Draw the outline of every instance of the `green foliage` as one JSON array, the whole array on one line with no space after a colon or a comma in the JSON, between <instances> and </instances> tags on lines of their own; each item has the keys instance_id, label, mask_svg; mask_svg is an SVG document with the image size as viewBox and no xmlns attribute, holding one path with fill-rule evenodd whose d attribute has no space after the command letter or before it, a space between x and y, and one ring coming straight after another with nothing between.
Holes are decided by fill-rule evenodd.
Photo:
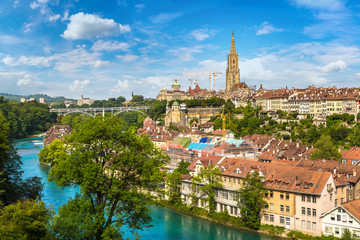
<instances>
[{"instance_id":1,"label":"green foliage","mask_svg":"<svg viewBox=\"0 0 360 240\"><path fill-rule=\"evenodd\" d=\"M268 234L275 235L282 235L285 231L285 227L276 226L265 224L260 226L260 230L261 230L268 233Z\"/></svg>"},{"instance_id":2,"label":"green foliage","mask_svg":"<svg viewBox=\"0 0 360 240\"><path fill-rule=\"evenodd\" d=\"M92 119L92 117L86 114L78 113L72 113L74 114L69 114L61 117L60 122L63 125L68 125L72 128L74 129L77 128L84 123Z\"/></svg>"},{"instance_id":3,"label":"green foliage","mask_svg":"<svg viewBox=\"0 0 360 240\"><path fill-rule=\"evenodd\" d=\"M347 228L343 229L341 237L341 240L357 240L359 239L355 233L350 233L352 232L348 229Z\"/></svg>"},{"instance_id":4,"label":"green foliage","mask_svg":"<svg viewBox=\"0 0 360 240\"><path fill-rule=\"evenodd\" d=\"M263 187L262 179L258 172L253 172L250 176L248 173L244 179L243 178L242 184L242 188L240 188L238 192L239 194L238 206L240 210L242 220L246 226L252 229L260 229L260 216L261 210L266 203L263 199L265 194L265 190Z\"/></svg>"},{"instance_id":5,"label":"green foliage","mask_svg":"<svg viewBox=\"0 0 360 240\"><path fill-rule=\"evenodd\" d=\"M182 177L180 173L175 171L172 173L168 174L165 181L166 181L166 194L168 197L170 203L175 204L179 204L181 201L181 192L180 194L181 183Z\"/></svg>"},{"instance_id":6,"label":"green foliage","mask_svg":"<svg viewBox=\"0 0 360 240\"><path fill-rule=\"evenodd\" d=\"M179 104L184 103L185 103L187 107L191 108L192 107L206 106L219 107L225 105L225 100L221 98L213 97L212 97L208 99L200 99L182 100L176 100ZM168 102L169 106L173 106L171 105L176 101L174 100Z\"/></svg>"},{"instance_id":7,"label":"green foliage","mask_svg":"<svg viewBox=\"0 0 360 240\"><path fill-rule=\"evenodd\" d=\"M15 239L22 240L34 240L41 239L45 237L47 232L46 227L53 213L52 211L46 208L44 202L40 201L30 200L23 200L5 207L0 210L0 233L1 239L6 240L11 240Z\"/></svg>"},{"instance_id":8,"label":"green foliage","mask_svg":"<svg viewBox=\"0 0 360 240\"><path fill-rule=\"evenodd\" d=\"M152 103L148 112L147 112L150 118L152 118L154 120L159 120L162 116L162 115L166 113L166 109L167 101L163 100L164 101L160 101L156 100L153 104Z\"/></svg>"},{"instance_id":9,"label":"green foliage","mask_svg":"<svg viewBox=\"0 0 360 240\"><path fill-rule=\"evenodd\" d=\"M3 115L0 112L0 181L0 203L7 205L15 202L21 199L28 198L35 199L41 196L41 192L43 187L39 177L34 177L23 180L22 178L21 163L22 165L21 159L16 150L13 143L9 140L10 138L9 133L10 129L9 125L10 125Z\"/></svg>"},{"instance_id":10,"label":"green foliage","mask_svg":"<svg viewBox=\"0 0 360 240\"><path fill-rule=\"evenodd\" d=\"M298 240L338 240L339 238L332 236L334 235L323 236L325 235L318 236L314 236L306 234L301 232L295 231L291 230L293 231L288 232L287 237L291 239Z\"/></svg>"},{"instance_id":11,"label":"green foliage","mask_svg":"<svg viewBox=\"0 0 360 240\"><path fill-rule=\"evenodd\" d=\"M334 145L332 140L330 136L322 135L318 141L316 142L315 147L316 148L311 154L311 159L320 159L333 160L331 159L337 160L341 160L342 156L337 147Z\"/></svg>"},{"instance_id":12,"label":"green foliage","mask_svg":"<svg viewBox=\"0 0 360 240\"><path fill-rule=\"evenodd\" d=\"M66 152L66 146L63 140L56 139L55 140L51 142L47 147L46 145L43 149L42 148L38 154L40 162L49 164L49 165L53 166L56 162L65 160Z\"/></svg>"},{"instance_id":13,"label":"green foliage","mask_svg":"<svg viewBox=\"0 0 360 240\"><path fill-rule=\"evenodd\" d=\"M184 175L189 174L189 170L187 169L190 164L190 162L182 160L181 160L177 169L174 170L174 172L177 172Z\"/></svg>"},{"instance_id":14,"label":"green foliage","mask_svg":"<svg viewBox=\"0 0 360 240\"><path fill-rule=\"evenodd\" d=\"M159 171L168 158L157 148L153 144L146 135L137 136L135 129L126 127L120 118L112 117L107 118L97 117L83 124L73 131L67 138L67 154L60 160L54 162L54 167L50 170L49 181L55 181L60 187L80 185L82 198L70 203L76 205L76 201L84 202L90 202L93 210L88 216L95 222L94 239L102 239L105 235L114 234L113 229L120 229L124 224L134 231L149 226L151 219L147 206L151 196L143 193L143 191L157 191L158 183L163 181L164 175ZM64 210L63 216L71 219L70 212ZM85 207L82 214L87 213ZM63 233L55 232L60 235Z\"/></svg>"},{"instance_id":15,"label":"green foliage","mask_svg":"<svg viewBox=\"0 0 360 240\"><path fill-rule=\"evenodd\" d=\"M219 189L223 186L222 185L220 181L221 172L219 168L215 167L213 166L215 165L210 165L202 168L198 175L192 178L193 186L193 188L198 188L200 192L201 196L198 198L202 199L205 196L208 203L209 212L211 213L215 211L215 190Z\"/></svg>"},{"instance_id":16,"label":"green foliage","mask_svg":"<svg viewBox=\"0 0 360 240\"><path fill-rule=\"evenodd\" d=\"M141 95L133 95L131 101L132 102L143 102L144 101L144 97Z\"/></svg>"},{"instance_id":17,"label":"green foliage","mask_svg":"<svg viewBox=\"0 0 360 240\"><path fill-rule=\"evenodd\" d=\"M12 102L6 100L2 97L0 97L0 112L2 112L3 116L8 120L10 129L10 138L22 138L34 134L41 132L45 132L50 126L56 122L57 115L54 113L50 113L48 105L39 103L35 101L26 102L22 103Z\"/></svg>"}]
</instances>

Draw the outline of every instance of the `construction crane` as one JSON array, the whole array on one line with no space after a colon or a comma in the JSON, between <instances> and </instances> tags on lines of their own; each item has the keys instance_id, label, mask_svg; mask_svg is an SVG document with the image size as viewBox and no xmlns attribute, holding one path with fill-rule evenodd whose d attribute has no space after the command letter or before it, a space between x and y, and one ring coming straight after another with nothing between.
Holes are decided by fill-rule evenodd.
<instances>
[{"instance_id":1,"label":"construction crane","mask_svg":"<svg viewBox=\"0 0 360 240\"><path fill-rule=\"evenodd\" d=\"M213 80L213 91L215 91L215 77L219 76L219 75L223 73L206 72L189 72L181 74L184 76L208 76L209 78L209 92L211 92L211 80Z\"/></svg>"},{"instance_id":2,"label":"construction crane","mask_svg":"<svg viewBox=\"0 0 360 240\"><path fill-rule=\"evenodd\" d=\"M229 111L224 107L221 114L222 124L222 134L224 138L226 133L225 131L226 129L226 119L230 120L229 121L229 126L231 122L230 115L230 111ZM227 113L225 115L225 111L226 109Z\"/></svg>"},{"instance_id":3,"label":"construction crane","mask_svg":"<svg viewBox=\"0 0 360 240\"><path fill-rule=\"evenodd\" d=\"M196 85L198 84L198 80L195 80L191 78L189 79L190 85L191 88L193 85L193 84Z\"/></svg>"}]
</instances>

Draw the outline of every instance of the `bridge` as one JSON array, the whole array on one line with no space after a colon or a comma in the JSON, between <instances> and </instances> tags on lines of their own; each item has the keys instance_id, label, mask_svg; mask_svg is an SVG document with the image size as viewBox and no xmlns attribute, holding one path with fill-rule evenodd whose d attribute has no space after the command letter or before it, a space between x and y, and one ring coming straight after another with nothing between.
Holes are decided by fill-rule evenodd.
<instances>
[{"instance_id":1,"label":"bridge","mask_svg":"<svg viewBox=\"0 0 360 240\"><path fill-rule=\"evenodd\" d=\"M139 106L137 107L113 107L93 108L72 108L54 109L50 109L50 112L66 115L74 113L83 113L88 115L94 118L97 114L102 113L103 116L105 116L105 112L111 112L111 115L116 115L123 112L134 111L146 115L145 111L151 108L148 106Z\"/></svg>"}]
</instances>

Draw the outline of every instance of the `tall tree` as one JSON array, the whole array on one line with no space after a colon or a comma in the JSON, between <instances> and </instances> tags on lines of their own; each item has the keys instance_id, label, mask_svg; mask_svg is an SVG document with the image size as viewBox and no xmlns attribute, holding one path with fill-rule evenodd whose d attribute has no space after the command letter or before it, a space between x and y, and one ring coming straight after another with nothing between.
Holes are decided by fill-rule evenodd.
<instances>
[{"instance_id":1,"label":"tall tree","mask_svg":"<svg viewBox=\"0 0 360 240\"><path fill-rule=\"evenodd\" d=\"M175 172L168 174L165 181L166 183L165 193L168 197L169 202L173 204L177 204L181 202L181 192L180 192L182 176L179 172Z\"/></svg>"},{"instance_id":2,"label":"tall tree","mask_svg":"<svg viewBox=\"0 0 360 240\"><path fill-rule=\"evenodd\" d=\"M15 239L24 240L32 240L43 239L47 232L46 228L52 214L53 214L51 210L47 209L43 201L28 200L24 200L13 204L6 206L0 210L0 233L1 239L6 240L11 240Z\"/></svg>"},{"instance_id":3,"label":"tall tree","mask_svg":"<svg viewBox=\"0 0 360 240\"><path fill-rule=\"evenodd\" d=\"M219 168L214 166L215 165L210 165L202 168L198 175L192 178L193 186L194 188L198 188L200 192L200 198L206 197L205 198L208 203L209 212L211 213L215 212L215 192L216 190L221 188L222 186L221 182L220 181L221 172Z\"/></svg>"},{"instance_id":4,"label":"tall tree","mask_svg":"<svg viewBox=\"0 0 360 240\"><path fill-rule=\"evenodd\" d=\"M330 136L324 135L322 135L319 140L315 143L314 147L316 148L311 154L311 159L316 160L316 159L320 159L333 160L331 159L337 160L341 160L342 156L338 149L334 144Z\"/></svg>"},{"instance_id":5,"label":"tall tree","mask_svg":"<svg viewBox=\"0 0 360 240\"><path fill-rule=\"evenodd\" d=\"M241 217L246 226L252 229L260 229L260 216L261 210L265 204L265 201L263 200L265 193L263 186L262 178L257 171L251 174L247 174L245 178L242 181L242 188L238 191L239 195L238 204L239 210L240 208Z\"/></svg>"},{"instance_id":6,"label":"tall tree","mask_svg":"<svg viewBox=\"0 0 360 240\"><path fill-rule=\"evenodd\" d=\"M24 181L22 178L21 163L22 165L21 159L16 150L13 144L10 139L9 129L9 124L5 117L0 113L0 179L0 202L6 205L16 202L18 200L26 198L36 199L36 198L41 196L41 194L43 187L39 177L35 177L29 178Z\"/></svg>"},{"instance_id":7,"label":"tall tree","mask_svg":"<svg viewBox=\"0 0 360 240\"><path fill-rule=\"evenodd\" d=\"M114 117L105 118L97 117L83 124L73 131L67 138L67 151L62 160L56 162L49 175L49 180L54 180L60 187L80 185L82 195L80 201L90 205L91 212L87 212L89 208L81 208L76 214L72 211L63 211L59 218L75 219L79 216L89 216L91 223L82 225L85 229L81 231L93 232L93 239L101 239L106 236L119 234L118 230L124 225L135 231L147 227L151 220L146 204L152 197L144 192L157 191L158 183L163 180L163 175L160 170L168 158L149 140L146 135L137 136L134 128L126 128L121 119ZM66 236L64 232L57 232L58 237ZM76 200L67 204L76 206Z\"/></svg>"}]
</instances>

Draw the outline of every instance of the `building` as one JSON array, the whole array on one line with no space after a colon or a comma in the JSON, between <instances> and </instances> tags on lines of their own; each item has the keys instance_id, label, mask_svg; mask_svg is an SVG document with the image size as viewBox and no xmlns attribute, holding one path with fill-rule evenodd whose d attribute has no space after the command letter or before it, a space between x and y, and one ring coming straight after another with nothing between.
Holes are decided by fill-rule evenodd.
<instances>
[{"instance_id":1,"label":"building","mask_svg":"<svg viewBox=\"0 0 360 240\"><path fill-rule=\"evenodd\" d=\"M360 200L355 200L350 202L339 205L326 212L321 215L322 221L322 231L324 235L332 235L336 237L341 237L341 236L346 228L352 233L360 237Z\"/></svg>"},{"instance_id":2,"label":"building","mask_svg":"<svg viewBox=\"0 0 360 240\"><path fill-rule=\"evenodd\" d=\"M87 98L83 98L83 95L81 95L81 99L77 101L77 105L81 106L81 105L85 104L90 105L94 103L96 101L93 99Z\"/></svg>"},{"instance_id":3,"label":"building","mask_svg":"<svg viewBox=\"0 0 360 240\"><path fill-rule=\"evenodd\" d=\"M54 125L47 131L44 137L44 144L47 145L49 144L56 139L64 139L65 136L70 134L72 130L72 128L68 125Z\"/></svg>"},{"instance_id":4,"label":"building","mask_svg":"<svg viewBox=\"0 0 360 240\"><path fill-rule=\"evenodd\" d=\"M236 84L240 84L240 73L238 59L238 54L237 54L235 46L234 33L232 33L232 38L230 52L228 56L228 63L226 71L226 91L230 91Z\"/></svg>"},{"instance_id":5,"label":"building","mask_svg":"<svg viewBox=\"0 0 360 240\"><path fill-rule=\"evenodd\" d=\"M44 98L39 98L39 103L40 103L44 104L45 102Z\"/></svg>"},{"instance_id":6,"label":"building","mask_svg":"<svg viewBox=\"0 0 360 240\"><path fill-rule=\"evenodd\" d=\"M171 124L178 126L183 126L190 127L190 120L194 118L198 118L199 124L202 124L208 122L211 118L220 114L220 108L216 107L201 107L187 108L186 104L184 103L180 104L176 101L171 105L173 106L167 106L165 118L165 126L169 126Z\"/></svg>"}]
</instances>

